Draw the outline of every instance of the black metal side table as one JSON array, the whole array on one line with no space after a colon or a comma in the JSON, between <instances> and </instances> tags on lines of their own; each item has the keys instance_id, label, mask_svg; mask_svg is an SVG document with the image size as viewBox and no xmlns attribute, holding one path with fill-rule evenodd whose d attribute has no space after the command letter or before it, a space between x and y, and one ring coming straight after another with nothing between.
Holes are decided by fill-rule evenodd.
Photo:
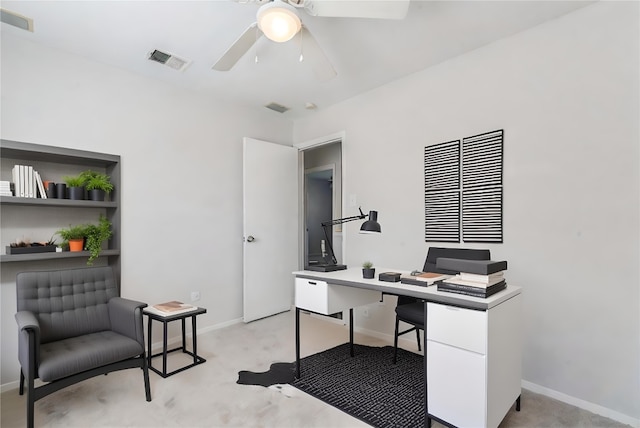
<instances>
[{"instance_id":1,"label":"black metal side table","mask_svg":"<svg viewBox=\"0 0 640 428\"><path fill-rule=\"evenodd\" d=\"M164 378L168 377L192 367L206 362L205 359L197 355L196 316L206 313L206 309L199 307L191 311L173 315L162 315L154 311L149 311L145 309L143 313L148 316L148 344L147 348L148 368ZM193 357L193 363L180 368L167 374L167 355L172 352L181 351ZM168 350L167 338L168 334L168 322L181 320L182 328L182 346ZM151 349L152 335L152 326L153 320L158 321L163 323L163 345L162 352L153 354ZM187 317L191 317L192 331L192 351L188 351L186 347L186 334L185 321ZM152 366L152 358L162 356L162 372Z\"/></svg>"}]
</instances>

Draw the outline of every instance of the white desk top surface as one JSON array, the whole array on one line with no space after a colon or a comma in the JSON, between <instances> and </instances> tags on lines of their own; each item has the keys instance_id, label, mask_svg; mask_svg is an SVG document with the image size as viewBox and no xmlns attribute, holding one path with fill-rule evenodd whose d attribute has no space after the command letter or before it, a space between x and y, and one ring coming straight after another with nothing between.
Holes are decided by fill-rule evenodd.
<instances>
[{"instance_id":1,"label":"white desk top surface","mask_svg":"<svg viewBox=\"0 0 640 428\"><path fill-rule=\"evenodd\" d=\"M376 274L374 279L364 279L360 267L331 272L321 272L304 270L292 272L295 276L301 278L321 280L331 284L370 289L391 294L415 297L428 301L476 309L485 310L495 306L521 293L521 288L508 284L506 289L486 298L480 298L458 294L438 291L436 285L426 286L418 286L393 282L378 281L378 273L395 272L403 274L410 274L406 271L383 268L376 268Z\"/></svg>"}]
</instances>

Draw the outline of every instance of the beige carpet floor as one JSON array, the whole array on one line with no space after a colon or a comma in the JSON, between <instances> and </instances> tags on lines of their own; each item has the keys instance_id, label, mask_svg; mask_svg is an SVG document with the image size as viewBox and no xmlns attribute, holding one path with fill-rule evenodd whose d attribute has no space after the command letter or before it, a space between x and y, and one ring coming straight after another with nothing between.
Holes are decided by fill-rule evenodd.
<instances>
[{"instance_id":1,"label":"beige carpet floor","mask_svg":"<svg viewBox=\"0 0 640 428\"><path fill-rule=\"evenodd\" d=\"M207 362L165 379L150 371L152 402L145 402L142 374L140 370L132 369L97 377L57 392L36 403L35 418L37 427L305 427L363 427L367 425L332 407L289 386L273 386L268 388L235 384L240 370L267 371L273 362L289 362L294 360L294 313L289 312L247 324L240 324L198 335L198 352ZM510 411L500 427L624 427L628 426L523 389L521 412ZM301 319L303 357L348 341L347 327L304 314ZM1 428L24 427L26 419L25 398L18 395L17 389L0 394ZM174 353L169 358L169 371L189 362L185 355ZM373 346L390 345L378 339L356 334L356 342ZM154 358L154 366L158 367L162 361Z\"/></svg>"}]
</instances>

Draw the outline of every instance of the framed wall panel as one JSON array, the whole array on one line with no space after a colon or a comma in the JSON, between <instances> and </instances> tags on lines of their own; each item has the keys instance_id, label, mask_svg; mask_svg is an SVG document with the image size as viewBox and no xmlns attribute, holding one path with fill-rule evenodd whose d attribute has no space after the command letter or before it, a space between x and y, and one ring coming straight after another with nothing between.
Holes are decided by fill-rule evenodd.
<instances>
[{"instance_id":1,"label":"framed wall panel","mask_svg":"<svg viewBox=\"0 0 640 428\"><path fill-rule=\"evenodd\" d=\"M503 242L503 150L504 130L497 130L457 140L425 147L424 155L425 193L425 242L488 242L499 243Z\"/></svg>"},{"instance_id":2,"label":"framed wall panel","mask_svg":"<svg viewBox=\"0 0 640 428\"><path fill-rule=\"evenodd\" d=\"M460 242L460 141L457 140L425 147L424 156L425 196L425 241L430 242Z\"/></svg>"},{"instance_id":3,"label":"framed wall panel","mask_svg":"<svg viewBox=\"0 0 640 428\"><path fill-rule=\"evenodd\" d=\"M499 243L503 242L502 215L503 201L502 197L503 157L503 130L498 130L462 139L462 238L464 242L490 242Z\"/></svg>"}]
</instances>

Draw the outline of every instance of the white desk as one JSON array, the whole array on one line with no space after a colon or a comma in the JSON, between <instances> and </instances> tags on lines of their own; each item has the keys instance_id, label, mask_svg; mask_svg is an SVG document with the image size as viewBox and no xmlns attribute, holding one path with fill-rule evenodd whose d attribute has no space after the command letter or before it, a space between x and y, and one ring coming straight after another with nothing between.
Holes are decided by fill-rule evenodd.
<instances>
[{"instance_id":1,"label":"white desk","mask_svg":"<svg viewBox=\"0 0 640 428\"><path fill-rule=\"evenodd\" d=\"M300 377L300 340L299 313L301 309L326 315L350 309L350 341L353 345L353 308L380 301L380 293L410 296L425 300L424 340L425 350L425 426L429 428L432 419L449 426L468 427L497 427L513 404L520 409L522 343L521 334L521 288L509 285L505 290L485 299L437 291L435 286L426 287L364 279L360 267L333 272L296 271L295 299L296 311L296 356L297 376ZM376 269L380 272L399 271L392 269Z\"/></svg>"}]
</instances>

